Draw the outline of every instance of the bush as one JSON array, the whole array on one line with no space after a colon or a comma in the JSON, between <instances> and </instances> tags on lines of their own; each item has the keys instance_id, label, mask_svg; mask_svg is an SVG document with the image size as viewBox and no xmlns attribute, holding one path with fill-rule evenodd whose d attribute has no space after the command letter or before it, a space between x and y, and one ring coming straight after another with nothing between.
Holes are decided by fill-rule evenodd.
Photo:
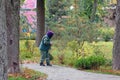
<instances>
[{"instance_id":1,"label":"bush","mask_svg":"<svg viewBox=\"0 0 120 80\"><path fill-rule=\"evenodd\" d=\"M68 49L66 49L64 50L65 60L64 58L65 65L72 66L74 65L76 60L78 59L72 55L74 55L73 52Z\"/></svg>"},{"instance_id":2,"label":"bush","mask_svg":"<svg viewBox=\"0 0 120 80\"><path fill-rule=\"evenodd\" d=\"M111 59L107 59L106 62L106 64L104 65L108 66L112 66L112 60Z\"/></svg>"},{"instance_id":3,"label":"bush","mask_svg":"<svg viewBox=\"0 0 120 80\"><path fill-rule=\"evenodd\" d=\"M35 43L31 43L31 41L30 40L26 40L25 43L25 47L29 52L33 54L35 51Z\"/></svg>"},{"instance_id":4,"label":"bush","mask_svg":"<svg viewBox=\"0 0 120 80\"><path fill-rule=\"evenodd\" d=\"M49 54L50 58L50 60L53 60L54 58L52 54Z\"/></svg>"},{"instance_id":5,"label":"bush","mask_svg":"<svg viewBox=\"0 0 120 80\"><path fill-rule=\"evenodd\" d=\"M62 64L64 64L65 57L64 53L61 53L57 55L59 63Z\"/></svg>"},{"instance_id":6,"label":"bush","mask_svg":"<svg viewBox=\"0 0 120 80\"><path fill-rule=\"evenodd\" d=\"M39 55L40 57L40 53L38 47L36 47L34 41L32 40L21 40L20 43L20 59L25 60L23 59L28 59L29 57L29 59L38 57Z\"/></svg>"},{"instance_id":7,"label":"bush","mask_svg":"<svg viewBox=\"0 0 120 80\"><path fill-rule=\"evenodd\" d=\"M90 61L89 63L88 58L82 58L78 60L76 60L75 65L76 68L85 69L90 69L91 65L90 67Z\"/></svg>"},{"instance_id":8,"label":"bush","mask_svg":"<svg viewBox=\"0 0 120 80\"><path fill-rule=\"evenodd\" d=\"M35 40L36 34L35 33L31 33L27 32L29 33L23 32L21 32L20 35L20 40Z\"/></svg>"},{"instance_id":9,"label":"bush","mask_svg":"<svg viewBox=\"0 0 120 80\"><path fill-rule=\"evenodd\" d=\"M23 59L32 58L33 56L33 54L27 50L21 50L20 58Z\"/></svg>"},{"instance_id":10,"label":"bush","mask_svg":"<svg viewBox=\"0 0 120 80\"><path fill-rule=\"evenodd\" d=\"M90 56L94 54L99 55L103 55L103 53L101 51L99 46L98 45L97 46L95 42L91 43L85 42L81 45L78 45L80 44L76 41L70 41L72 42L68 42L67 47L73 52L74 56L79 57L83 57Z\"/></svg>"},{"instance_id":11,"label":"bush","mask_svg":"<svg viewBox=\"0 0 120 80\"><path fill-rule=\"evenodd\" d=\"M99 34L100 38L101 38L105 41L111 41L109 40L113 39L114 33L114 28L102 28L100 29L99 30Z\"/></svg>"},{"instance_id":12,"label":"bush","mask_svg":"<svg viewBox=\"0 0 120 80\"><path fill-rule=\"evenodd\" d=\"M86 57L78 59L75 64L76 69L77 68L84 69L98 69L101 65L105 64L105 58L102 56L98 56L94 55L92 56Z\"/></svg>"}]
</instances>

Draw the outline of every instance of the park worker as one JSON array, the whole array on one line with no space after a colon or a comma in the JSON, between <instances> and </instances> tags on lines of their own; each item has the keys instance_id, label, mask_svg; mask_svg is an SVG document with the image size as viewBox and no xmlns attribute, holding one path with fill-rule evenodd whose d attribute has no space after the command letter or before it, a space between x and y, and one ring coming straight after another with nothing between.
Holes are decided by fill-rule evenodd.
<instances>
[{"instance_id":1,"label":"park worker","mask_svg":"<svg viewBox=\"0 0 120 80\"><path fill-rule=\"evenodd\" d=\"M51 41L50 41L54 34L52 31L49 31L45 34L47 35L44 35L39 46L40 51L41 53L40 66L45 66L44 63L45 58L46 60L46 65L48 66L52 66L50 63L50 58L49 54L50 56L49 51L51 48Z\"/></svg>"}]
</instances>

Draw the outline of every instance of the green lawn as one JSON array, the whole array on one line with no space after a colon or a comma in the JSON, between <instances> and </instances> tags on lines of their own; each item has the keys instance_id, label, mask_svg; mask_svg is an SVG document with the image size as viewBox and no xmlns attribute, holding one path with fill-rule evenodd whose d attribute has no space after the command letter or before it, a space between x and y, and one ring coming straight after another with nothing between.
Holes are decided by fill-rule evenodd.
<instances>
[{"instance_id":1,"label":"green lawn","mask_svg":"<svg viewBox=\"0 0 120 80\"><path fill-rule=\"evenodd\" d=\"M98 45L102 48L100 48L103 53L104 53L106 58L108 59L112 59L112 52L113 46L113 42L97 42L97 46Z\"/></svg>"}]
</instances>

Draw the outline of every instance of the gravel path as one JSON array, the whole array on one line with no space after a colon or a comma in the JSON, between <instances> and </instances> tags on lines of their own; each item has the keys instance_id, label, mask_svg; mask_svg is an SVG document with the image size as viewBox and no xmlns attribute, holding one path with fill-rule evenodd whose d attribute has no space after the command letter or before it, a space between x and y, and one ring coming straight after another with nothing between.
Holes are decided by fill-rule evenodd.
<instances>
[{"instance_id":1,"label":"gravel path","mask_svg":"<svg viewBox=\"0 0 120 80\"><path fill-rule=\"evenodd\" d=\"M39 64L22 64L23 67L27 67L27 68L42 72L48 75L48 76L47 80L120 80L120 76L111 75L103 74L99 74L87 72L82 71L71 68L58 66L56 65L51 66L53 67L45 66L39 66Z\"/></svg>"}]
</instances>

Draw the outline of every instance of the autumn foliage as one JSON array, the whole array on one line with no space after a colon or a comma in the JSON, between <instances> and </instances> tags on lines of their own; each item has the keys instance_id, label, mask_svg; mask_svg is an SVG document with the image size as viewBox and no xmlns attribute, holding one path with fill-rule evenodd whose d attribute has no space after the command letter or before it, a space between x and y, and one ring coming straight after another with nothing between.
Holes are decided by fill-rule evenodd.
<instances>
[{"instance_id":1,"label":"autumn foliage","mask_svg":"<svg viewBox=\"0 0 120 80\"><path fill-rule=\"evenodd\" d=\"M48 75L42 74L44 73L37 72L33 70L26 68L24 69L22 69L24 70L20 72L22 73L9 74L8 73L9 78L13 78L17 79L18 78L22 78L28 80L28 79L35 80L45 80L47 76Z\"/></svg>"}]
</instances>

